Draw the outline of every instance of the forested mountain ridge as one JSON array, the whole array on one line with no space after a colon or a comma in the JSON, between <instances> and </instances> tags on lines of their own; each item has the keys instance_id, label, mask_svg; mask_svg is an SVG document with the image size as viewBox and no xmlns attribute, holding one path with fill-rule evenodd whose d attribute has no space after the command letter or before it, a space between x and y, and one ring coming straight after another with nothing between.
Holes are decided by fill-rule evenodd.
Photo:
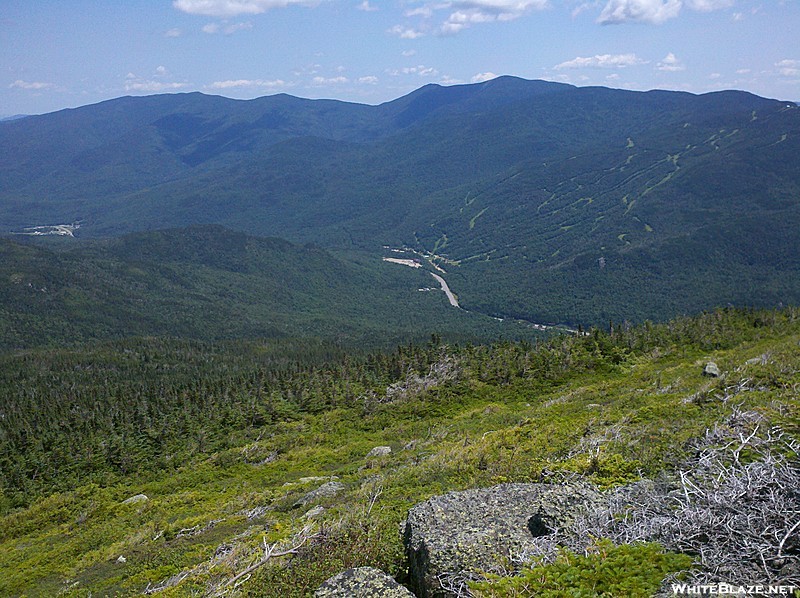
<instances>
[{"instance_id":1,"label":"forested mountain ridge","mask_svg":"<svg viewBox=\"0 0 800 598\"><path fill-rule=\"evenodd\" d=\"M592 323L613 319L663 318L728 303L770 305L797 301L800 173L800 111L795 104L733 91L697 95L666 91L638 92L573 86L503 77L481 84L447 87L429 85L393 102L375 106L274 96L244 102L195 94L126 98L0 125L0 222L7 231L27 226L81 221L80 236L93 237L196 223L217 223L240 230L333 248L377 249L382 245L405 246L446 259L465 308L537 321Z\"/></svg>"}]
</instances>

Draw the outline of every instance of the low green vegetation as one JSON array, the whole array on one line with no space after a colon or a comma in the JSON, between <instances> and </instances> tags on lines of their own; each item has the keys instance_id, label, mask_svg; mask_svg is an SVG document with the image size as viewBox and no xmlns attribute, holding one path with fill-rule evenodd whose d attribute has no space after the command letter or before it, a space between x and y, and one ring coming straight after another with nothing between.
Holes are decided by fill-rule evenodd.
<instances>
[{"instance_id":1,"label":"low green vegetation","mask_svg":"<svg viewBox=\"0 0 800 598\"><path fill-rule=\"evenodd\" d=\"M41 349L5 353L0 364L0 466L2 489L0 531L0 594L11 596L122 596L157 590L162 596L188 596L217 591L244 596L307 596L328 577L349 566L379 566L403 582L406 572L399 527L409 507L438 493L508 481L536 481L557 471L579 473L607 488L676 468L692 451L692 442L736 407L756 411L794 437L800 436L800 416L793 386L800 382L800 312L787 309L773 312L721 310L660 325L622 326L534 343L501 343L490 346L429 344L403 346L390 353L351 353L326 344L254 343L203 344L199 342L140 339L57 350ZM654 545L619 549L602 544L588 557L565 554L560 562L519 579L575 580L576 592L592 579L602 580L621 563L648 560L653 569L634 569L618 583L646 592L661 574L687 566L687 558L660 554ZM511 596L523 586L512 580L485 589ZM342 485L331 495L308 498L308 493L331 481ZM264 558L266 550L295 550L235 577ZM702 376L703 365L713 359L724 373L719 379ZM367 457L375 446L390 446L391 454Z\"/></svg>"},{"instance_id":2,"label":"low green vegetation","mask_svg":"<svg viewBox=\"0 0 800 598\"><path fill-rule=\"evenodd\" d=\"M614 598L623 596L631 598L649 598L657 592L665 576L691 568L692 560L688 555L664 553L657 544L616 545L606 540L601 540L584 555L577 555L569 551L563 551L555 563L544 565L538 565L524 571L519 575L504 577L492 576L490 581L474 584L472 588L477 598L524 598L532 596L547 598L557 598L567 596L578 598Z\"/></svg>"}]
</instances>

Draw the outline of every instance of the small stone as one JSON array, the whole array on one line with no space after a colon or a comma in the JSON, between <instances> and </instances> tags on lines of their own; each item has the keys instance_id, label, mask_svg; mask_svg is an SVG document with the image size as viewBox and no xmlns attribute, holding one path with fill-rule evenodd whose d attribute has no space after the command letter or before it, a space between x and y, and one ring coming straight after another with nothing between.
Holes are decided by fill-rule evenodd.
<instances>
[{"instance_id":1,"label":"small stone","mask_svg":"<svg viewBox=\"0 0 800 598\"><path fill-rule=\"evenodd\" d=\"M703 376L714 377L718 377L721 375L721 371L715 362L708 362L705 366L703 372Z\"/></svg>"},{"instance_id":2,"label":"small stone","mask_svg":"<svg viewBox=\"0 0 800 598\"><path fill-rule=\"evenodd\" d=\"M127 560L124 556L120 555L116 560L117 563L123 564L127 562Z\"/></svg>"},{"instance_id":3,"label":"small stone","mask_svg":"<svg viewBox=\"0 0 800 598\"><path fill-rule=\"evenodd\" d=\"M122 500L122 504L132 504L149 501L149 498L144 494L138 494L128 498L123 501Z\"/></svg>"},{"instance_id":4,"label":"small stone","mask_svg":"<svg viewBox=\"0 0 800 598\"><path fill-rule=\"evenodd\" d=\"M388 455L392 453L391 447L387 446L377 446L372 449L369 452L366 456L368 458L380 457Z\"/></svg>"},{"instance_id":5,"label":"small stone","mask_svg":"<svg viewBox=\"0 0 800 598\"><path fill-rule=\"evenodd\" d=\"M339 480L338 476L311 476L307 477L302 477L295 481L284 482L283 486L285 487L308 484L313 482Z\"/></svg>"},{"instance_id":6,"label":"small stone","mask_svg":"<svg viewBox=\"0 0 800 598\"><path fill-rule=\"evenodd\" d=\"M310 509L302 516L307 519L311 519L317 517L325 512L325 508L320 505L318 505Z\"/></svg>"}]
</instances>

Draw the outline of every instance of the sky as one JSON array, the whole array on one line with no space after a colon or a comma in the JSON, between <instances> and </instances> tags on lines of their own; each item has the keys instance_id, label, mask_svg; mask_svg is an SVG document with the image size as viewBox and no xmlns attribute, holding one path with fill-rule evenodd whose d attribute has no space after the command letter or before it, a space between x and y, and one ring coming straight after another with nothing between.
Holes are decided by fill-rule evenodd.
<instances>
[{"instance_id":1,"label":"sky","mask_svg":"<svg viewBox=\"0 0 800 598\"><path fill-rule=\"evenodd\" d=\"M480 82L502 75L636 90L671 89L701 93L723 89L742 89L765 97L800 101L800 0L39 0L0 0L0 116L45 113L122 96L196 91L241 99L283 93L309 98L330 98L374 105L389 101L429 83L448 85Z\"/></svg>"}]
</instances>

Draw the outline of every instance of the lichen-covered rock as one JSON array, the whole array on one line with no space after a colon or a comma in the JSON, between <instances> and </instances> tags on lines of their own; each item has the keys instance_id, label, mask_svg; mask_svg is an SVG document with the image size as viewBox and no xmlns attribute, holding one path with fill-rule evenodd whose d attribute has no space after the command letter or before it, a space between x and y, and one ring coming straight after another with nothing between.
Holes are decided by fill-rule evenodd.
<instances>
[{"instance_id":1,"label":"lichen-covered rock","mask_svg":"<svg viewBox=\"0 0 800 598\"><path fill-rule=\"evenodd\" d=\"M441 579L454 574L472 571L491 571L510 556L537 552L534 538L551 534L568 526L577 515L604 501L602 494L589 484L558 485L544 484L503 484L495 487L454 492L432 498L413 507L409 512L404 532L404 542L413 586L418 596L428 598L454 595L442 586Z\"/></svg>"},{"instance_id":2,"label":"lichen-covered rock","mask_svg":"<svg viewBox=\"0 0 800 598\"><path fill-rule=\"evenodd\" d=\"M325 581L315 593L315 598L414 598L413 594L381 570L370 567L362 567L349 569Z\"/></svg>"},{"instance_id":3,"label":"lichen-covered rock","mask_svg":"<svg viewBox=\"0 0 800 598\"><path fill-rule=\"evenodd\" d=\"M719 368L716 363L712 362L708 362L705 366L703 372L703 376L714 377L721 377L721 372Z\"/></svg>"},{"instance_id":4,"label":"lichen-covered rock","mask_svg":"<svg viewBox=\"0 0 800 598\"><path fill-rule=\"evenodd\" d=\"M392 453L391 447L387 446L377 446L372 449L369 452L366 456L368 458L380 457L388 455Z\"/></svg>"},{"instance_id":5,"label":"lichen-covered rock","mask_svg":"<svg viewBox=\"0 0 800 598\"><path fill-rule=\"evenodd\" d=\"M325 512L325 508L320 505L317 505L306 512L302 518L309 519L315 518L321 515Z\"/></svg>"},{"instance_id":6,"label":"lichen-covered rock","mask_svg":"<svg viewBox=\"0 0 800 598\"><path fill-rule=\"evenodd\" d=\"M305 494L302 498L295 502L294 506L295 508L307 505L316 502L325 498L333 497L345 488L345 487L341 482L331 481L322 485L316 489Z\"/></svg>"}]
</instances>

